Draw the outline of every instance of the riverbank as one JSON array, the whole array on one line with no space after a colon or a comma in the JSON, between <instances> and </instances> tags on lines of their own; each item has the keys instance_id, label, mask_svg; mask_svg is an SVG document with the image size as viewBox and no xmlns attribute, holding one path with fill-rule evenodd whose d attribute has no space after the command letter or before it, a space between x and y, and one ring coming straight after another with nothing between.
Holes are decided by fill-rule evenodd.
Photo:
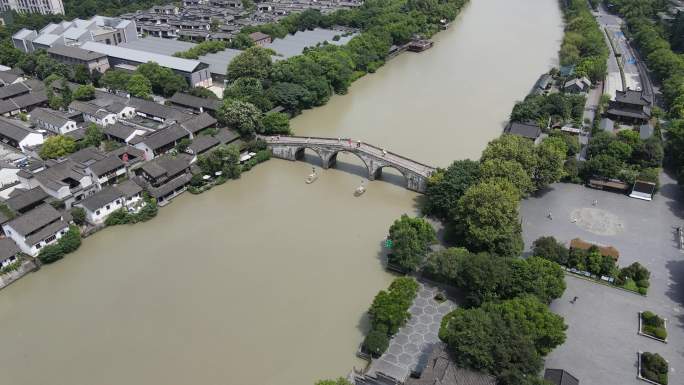
<instances>
[{"instance_id":1,"label":"riverbank","mask_svg":"<svg viewBox=\"0 0 684 385\"><path fill-rule=\"evenodd\" d=\"M159 212L159 216L146 224L115 227L88 237L80 250L3 290L0 301L6 332L0 334L7 348L0 352L0 365L9 383L20 385L36 385L51 381L77 384L98 382L102 378L126 384L221 383L230 380L244 385L300 384L343 373L364 363L353 356L368 326L364 315L370 298L388 285L392 277L382 269L385 256L381 243L391 222L403 213L417 216L416 195L392 183L393 175L386 173L383 181L371 182L362 198L353 197L360 161L340 153L337 169L325 170L314 184L304 184L312 166L306 163L271 160L252 170L235 183L227 183L195 197L185 193ZM432 164L445 165L456 157L478 156L486 142L497 136L516 98L521 96L542 70L553 64L562 30L557 3L544 0L495 0L472 2L449 30L435 36L436 47L423 53L400 55L374 73L355 82L347 95L334 96L327 105L306 111L291 122L295 131L302 135L359 138ZM505 62L490 59L495 51L511 58ZM311 123L309 135L302 124Z\"/></svg>"}]
</instances>

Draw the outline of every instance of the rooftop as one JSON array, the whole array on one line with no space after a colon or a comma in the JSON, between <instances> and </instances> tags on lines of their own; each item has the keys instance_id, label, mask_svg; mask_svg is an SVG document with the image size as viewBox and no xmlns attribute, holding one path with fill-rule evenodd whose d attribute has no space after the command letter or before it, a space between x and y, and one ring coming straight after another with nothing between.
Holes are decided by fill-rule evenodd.
<instances>
[{"instance_id":1,"label":"rooftop","mask_svg":"<svg viewBox=\"0 0 684 385\"><path fill-rule=\"evenodd\" d=\"M80 205L92 212L100 209L106 205L124 196L124 194L116 187L112 186L108 186L85 199L78 203Z\"/></svg>"},{"instance_id":2,"label":"rooftop","mask_svg":"<svg viewBox=\"0 0 684 385\"><path fill-rule=\"evenodd\" d=\"M98 52L87 50L80 48L72 46L57 45L48 49L48 53L68 57L73 58L84 61L91 61L99 59L107 56L106 54Z\"/></svg>"},{"instance_id":3,"label":"rooftop","mask_svg":"<svg viewBox=\"0 0 684 385\"><path fill-rule=\"evenodd\" d=\"M179 71L189 73L195 72L200 66L200 61L180 58L167 55L163 55L136 49L127 48L120 46L115 46L89 41L82 45L81 48L105 54L110 57L113 57L128 61L140 63L155 62L161 66L173 69Z\"/></svg>"}]
</instances>

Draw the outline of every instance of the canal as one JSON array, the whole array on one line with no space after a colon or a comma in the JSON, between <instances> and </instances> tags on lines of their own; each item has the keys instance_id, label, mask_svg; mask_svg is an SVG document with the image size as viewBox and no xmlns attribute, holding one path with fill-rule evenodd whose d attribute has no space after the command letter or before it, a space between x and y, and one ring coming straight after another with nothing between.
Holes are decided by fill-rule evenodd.
<instances>
[{"instance_id":1,"label":"canal","mask_svg":"<svg viewBox=\"0 0 684 385\"><path fill-rule=\"evenodd\" d=\"M367 326L363 314L376 292L393 278L383 270L381 242L391 222L403 213L416 214L418 196L401 188L401 177L388 173L383 181L371 182L365 195L357 198L352 195L363 174L360 160L341 155L338 170L326 170L312 186L303 182L312 165L275 160L262 164L242 177L199 196L185 194L166 207L150 223L108 229L88 238L76 253L17 282L0 293L1 382L14 385L79 384L225 384L258 385L312 384L315 379L342 375L362 363L353 356ZM515 100L522 98L540 73L553 66L562 33L561 13L555 0L472 0L451 28L437 36L434 48L421 54L406 53L354 84L348 95L334 97L327 106L306 112L292 122L297 134L357 138L436 166L447 166L451 160L477 156L488 141L497 136Z\"/></svg>"}]
</instances>

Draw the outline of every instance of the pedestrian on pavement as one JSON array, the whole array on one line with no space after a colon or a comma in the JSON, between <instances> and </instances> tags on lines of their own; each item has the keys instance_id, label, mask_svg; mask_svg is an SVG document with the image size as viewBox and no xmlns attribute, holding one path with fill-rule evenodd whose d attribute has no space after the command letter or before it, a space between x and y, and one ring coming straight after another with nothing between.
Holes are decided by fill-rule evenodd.
<instances>
[{"instance_id":1,"label":"pedestrian on pavement","mask_svg":"<svg viewBox=\"0 0 684 385\"><path fill-rule=\"evenodd\" d=\"M549 217L547 218L551 220L553 219L552 217L552 213L553 212L549 211L547 217Z\"/></svg>"},{"instance_id":2,"label":"pedestrian on pavement","mask_svg":"<svg viewBox=\"0 0 684 385\"><path fill-rule=\"evenodd\" d=\"M573 296L575 297L571 300L571 303L575 304L578 298L577 296Z\"/></svg>"}]
</instances>

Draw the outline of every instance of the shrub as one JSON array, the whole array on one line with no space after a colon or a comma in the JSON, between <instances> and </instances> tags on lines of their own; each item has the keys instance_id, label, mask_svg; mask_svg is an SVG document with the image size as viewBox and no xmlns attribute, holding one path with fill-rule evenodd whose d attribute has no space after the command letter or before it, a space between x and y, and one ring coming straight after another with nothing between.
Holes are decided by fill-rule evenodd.
<instances>
[{"instance_id":1,"label":"shrub","mask_svg":"<svg viewBox=\"0 0 684 385\"><path fill-rule=\"evenodd\" d=\"M138 213L130 213L122 208L110 214L105 221L105 226L110 226L127 224L131 224L148 221L156 216L158 212L158 207L155 198L147 198L147 204L143 207L142 207Z\"/></svg>"},{"instance_id":2,"label":"shrub","mask_svg":"<svg viewBox=\"0 0 684 385\"><path fill-rule=\"evenodd\" d=\"M83 225L85 222L86 214L84 209L80 207L75 207L71 209L70 213L72 217L74 222L78 225Z\"/></svg>"},{"instance_id":3,"label":"shrub","mask_svg":"<svg viewBox=\"0 0 684 385\"><path fill-rule=\"evenodd\" d=\"M533 246L533 255L564 265L568 263L568 250L565 245L557 241L553 236L548 236L546 237L541 237L534 241Z\"/></svg>"},{"instance_id":4,"label":"shrub","mask_svg":"<svg viewBox=\"0 0 684 385\"><path fill-rule=\"evenodd\" d=\"M370 354L374 357L378 357L384 353L387 349L389 345L389 338L386 332L381 330L371 330L368 334L364 340L363 345L364 350Z\"/></svg>"},{"instance_id":5,"label":"shrub","mask_svg":"<svg viewBox=\"0 0 684 385\"><path fill-rule=\"evenodd\" d=\"M669 366L663 357L656 353L645 352L641 354L641 375L647 379L665 385L668 383L668 374Z\"/></svg>"},{"instance_id":6,"label":"shrub","mask_svg":"<svg viewBox=\"0 0 684 385\"><path fill-rule=\"evenodd\" d=\"M77 227L71 226L66 234L61 237L56 243L43 247L38 256L38 259L43 263L47 264L55 262L63 258L65 254L72 252L79 248L81 244L81 238L80 233Z\"/></svg>"},{"instance_id":7,"label":"shrub","mask_svg":"<svg viewBox=\"0 0 684 385\"><path fill-rule=\"evenodd\" d=\"M655 327L663 327L664 325L664 320L657 315L649 311L647 311L642 313L642 318L644 322L645 325L647 325Z\"/></svg>"},{"instance_id":8,"label":"shrub","mask_svg":"<svg viewBox=\"0 0 684 385\"><path fill-rule=\"evenodd\" d=\"M43 247L38 256L39 260L43 263L47 264L55 262L63 258L64 253L57 243Z\"/></svg>"},{"instance_id":9,"label":"shrub","mask_svg":"<svg viewBox=\"0 0 684 385\"><path fill-rule=\"evenodd\" d=\"M656 328L654 331L654 336L659 339L664 340L667 338L667 332L665 328Z\"/></svg>"}]
</instances>

